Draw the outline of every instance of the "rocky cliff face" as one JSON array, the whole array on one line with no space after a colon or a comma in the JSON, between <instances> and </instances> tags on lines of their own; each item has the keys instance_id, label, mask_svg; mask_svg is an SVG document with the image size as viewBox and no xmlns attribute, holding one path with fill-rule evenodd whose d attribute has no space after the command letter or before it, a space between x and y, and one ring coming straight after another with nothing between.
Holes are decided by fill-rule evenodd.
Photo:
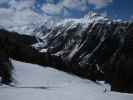
<instances>
[{"instance_id":1,"label":"rocky cliff face","mask_svg":"<svg viewBox=\"0 0 133 100\"><path fill-rule=\"evenodd\" d=\"M118 20L113 20L107 17L102 16L95 14L91 14L91 15L84 17L86 18L78 19L69 19L57 24L55 27L51 29L51 31L46 34L42 37L44 41L40 47L42 50L39 51L44 51L54 56L58 57L62 59L62 62L67 62L68 65L66 65L62 68L57 68L59 69L67 71L73 73L82 77L88 78L94 80L99 80L103 79L105 80L112 85L112 89L114 90L123 91L132 91L133 89L131 84L133 83L132 80L133 76L132 71L133 73L132 56L132 51L133 37L132 39L133 29L133 23L131 22L122 21ZM55 64L56 66L58 65L59 66L61 64ZM63 63L63 65L65 64L67 63Z\"/></svg>"},{"instance_id":2,"label":"rocky cliff face","mask_svg":"<svg viewBox=\"0 0 133 100\"><path fill-rule=\"evenodd\" d=\"M95 63L95 61L91 61L91 57L93 57L94 53L104 44L109 43L109 49L114 50L118 49L122 44L123 46L125 36L126 36L128 28L129 27L131 23L125 22L120 22L114 21L108 18L93 14L94 15L89 16L89 18L87 17L80 19L74 20L76 19L67 20L57 24L54 28L51 29L51 31L44 35L42 38L44 41L42 47L42 49L46 49L49 53L54 55L61 56L61 57L73 62L79 63L79 64L84 66L84 64L91 63Z\"/></svg>"},{"instance_id":3,"label":"rocky cliff face","mask_svg":"<svg viewBox=\"0 0 133 100\"><path fill-rule=\"evenodd\" d=\"M16 33L0 30L1 35L0 36L1 41L0 42L1 46L4 45L4 48L0 49L4 52L4 57L7 56L6 58L11 58L22 61L39 64L41 65L48 66L67 72L77 75L81 77L90 79L94 81L99 80L104 80L112 86L112 90L115 90L123 92L133 92L133 62L133 47L132 49L133 43L133 22L118 21L110 19L110 18L97 15L98 14L92 14L81 19L72 19L66 20L57 24L51 29L47 33L41 35L42 42L34 37L19 35Z\"/></svg>"}]
</instances>

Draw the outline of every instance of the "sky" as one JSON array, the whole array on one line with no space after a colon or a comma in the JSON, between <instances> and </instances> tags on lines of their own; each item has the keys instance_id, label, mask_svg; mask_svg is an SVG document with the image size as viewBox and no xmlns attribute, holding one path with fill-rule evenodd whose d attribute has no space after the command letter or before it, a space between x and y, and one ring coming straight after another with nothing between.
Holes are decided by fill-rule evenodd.
<instances>
[{"instance_id":1,"label":"sky","mask_svg":"<svg viewBox=\"0 0 133 100\"><path fill-rule=\"evenodd\" d=\"M133 19L133 0L0 0L0 24L3 23L5 24L4 21L9 24L14 17L14 22L15 23L19 23L29 22L29 20L34 21L38 18L43 17L49 16L54 18L58 17L65 18L81 18L90 12L96 12L108 15L109 16L116 19L125 19L123 20ZM15 21L17 19L19 20ZM23 21L20 20L25 20Z\"/></svg>"},{"instance_id":2,"label":"sky","mask_svg":"<svg viewBox=\"0 0 133 100\"><path fill-rule=\"evenodd\" d=\"M43 13L47 14L51 16L62 16L68 18L66 17L71 17L78 18L82 17L86 14L91 11L94 11L100 13L105 13L110 16L114 18L127 19L132 18L133 16L133 0L37 0L34 6L34 10L38 12L39 13L43 14Z\"/></svg>"}]
</instances>

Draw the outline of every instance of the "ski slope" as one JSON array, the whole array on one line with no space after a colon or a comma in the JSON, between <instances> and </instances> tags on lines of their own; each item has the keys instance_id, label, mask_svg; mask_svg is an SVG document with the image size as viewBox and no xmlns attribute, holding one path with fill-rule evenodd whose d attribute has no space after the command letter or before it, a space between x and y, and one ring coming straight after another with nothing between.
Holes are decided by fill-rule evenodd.
<instances>
[{"instance_id":1,"label":"ski slope","mask_svg":"<svg viewBox=\"0 0 133 100\"><path fill-rule=\"evenodd\" d=\"M12 62L15 67L14 76L14 77L16 81L15 86L17 87L12 87L6 86L4 85L0 86L0 100L133 100L133 94L126 94L114 92L110 92L109 90L109 86L107 85L101 84L97 84L89 80L83 79L80 78L72 75L66 74L68 73L63 72L47 67L43 67L36 65L26 63L15 61L13 60ZM105 91L106 89L106 93Z\"/></svg>"}]
</instances>

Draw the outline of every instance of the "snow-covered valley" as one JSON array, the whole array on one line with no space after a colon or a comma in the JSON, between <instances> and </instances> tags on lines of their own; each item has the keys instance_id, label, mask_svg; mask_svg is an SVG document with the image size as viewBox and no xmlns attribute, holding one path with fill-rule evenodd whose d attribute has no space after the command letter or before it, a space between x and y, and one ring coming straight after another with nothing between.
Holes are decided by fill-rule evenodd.
<instances>
[{"instance_id":1,"label":"snow-covered valley","mask_svg":"<svg viewBox=\"0 0 133 100\"><path fill-rule=\"evenodd\" d=\"M15 86L17 87L12 87L6 86L4 85L0 86L0 100L133 100L133 94L126 94L115 92L110 92L109 90L109 86L107 85L101 84L97 84L89 80L83 79L80 78L51 68L47 67L43 67L36 65L25 63L20 62L12 60L13 64L15 67L14 73L15 83L16 81Z\"/></svg>"}]
</instances>

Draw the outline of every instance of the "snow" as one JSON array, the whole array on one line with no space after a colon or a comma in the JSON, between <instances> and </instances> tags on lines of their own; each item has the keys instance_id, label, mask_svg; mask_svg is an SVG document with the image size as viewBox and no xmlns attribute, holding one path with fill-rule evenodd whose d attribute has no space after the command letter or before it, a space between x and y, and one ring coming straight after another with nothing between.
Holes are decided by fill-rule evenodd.
<instances>
[{"instance_id":1,"label":"snow","mask_svg":"<svg viewBox=\"0 0 133 100\"><path fill-rule=\"evenodd\" d=\"M133 100L133 95L131 94L124 94L115 92L111 92L108 90L107 92L103 92L105 91L105 86L107 89L107 85L101 84L102 85L94 83L92 81L84 79L71 75L67 74L67 73L56 70L48 67L44 67L36 65L29 64L16 61L12 60L14 67L15 65L14 77L16 81L16 87L2 86L0 86L0 100L44 100Z\"/></svg>"},{"instance_id":2,"label":"snow","mask_svg":"<svg viewBox=\"0 0 133 100\"><path fill-rule=\"evenodd\" d=\"M56 24L56 26L61 26L61 24L64 28L66 25L67 24L73 23L73 24L71 28L73 28L75 25L76 27L78 23L79 25L79 23L83 25L84 26L88 26L88 24L95 22L96 23L100 23L109 22L112 20L110 18L105 15L100 14L93 12L89 12L91 13L87 14L82 18L77 19L75 18L69 18L61 21Z\"/></svg>"}]
</instances>

